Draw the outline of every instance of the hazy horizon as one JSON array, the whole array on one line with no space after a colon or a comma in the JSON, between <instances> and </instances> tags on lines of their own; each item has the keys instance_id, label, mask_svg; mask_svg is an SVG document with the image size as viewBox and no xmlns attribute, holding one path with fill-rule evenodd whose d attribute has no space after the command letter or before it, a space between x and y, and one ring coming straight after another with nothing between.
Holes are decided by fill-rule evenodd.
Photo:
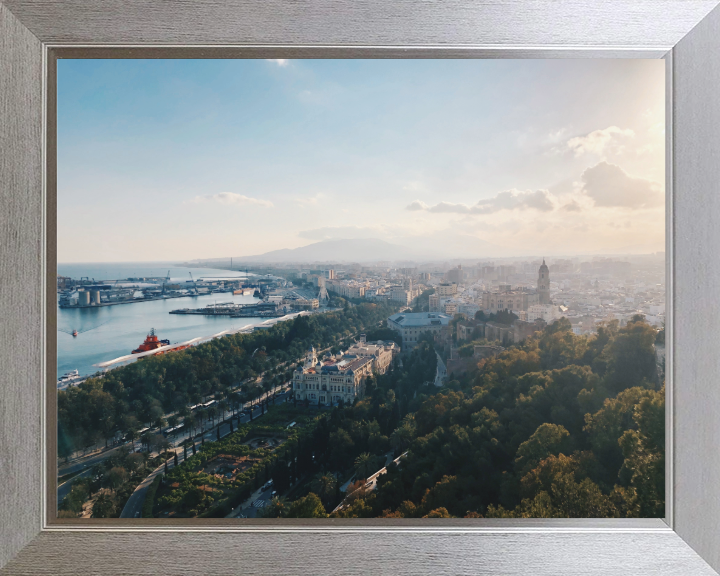
<instances>
[{"instance_id":1,"label":"hazy horizon","mask_svg":"<svg viewBox=\"0 0 720 576\"><path fill-rule=\"evenodd\" d=\"M63 263L187 261L258 256L272 251L302 248L324 240L378 239L427 256L426 261L523 257L528 252L558 257L645 254L665 251L664 160L664 62L651 60L63 60L58 62L58 261Z\"/></svg>"}]
</instances>

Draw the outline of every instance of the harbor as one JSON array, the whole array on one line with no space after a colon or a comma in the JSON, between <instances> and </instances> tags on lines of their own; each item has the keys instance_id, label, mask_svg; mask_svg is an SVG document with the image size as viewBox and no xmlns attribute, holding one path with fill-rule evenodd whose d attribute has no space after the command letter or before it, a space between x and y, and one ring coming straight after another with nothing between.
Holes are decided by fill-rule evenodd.
<instances>
[{"instance_id":1,"label":"harbor","mask_svg":"<svg viewBox=\"0 0 720 576\"><path fill-rule=\"evenodd\" d=\"M62 386L73 385L100 370L95 364L130 354L145 338L153 326L161 338L169 340L172 344L184 342L201 336L258 325L268 319L260 317L234 318L222 315L169 315L170 310L183 307L193 308L210 306L219 298L239 304L254 304L260 300L254 296L255 288L242 288L242 293L233 295L236 286L257 281L256 277L243 271L188 268L171 263L108 263L85 265L58 265L58 276L69 278L84 279L69 287L63 287L59 278L57 317L57 378L73 373L73 377L63 379ZM162 297L162 283L166 283L165 297L135 298L114 303L139 304L118 306L104 304L110 290L103 287L99 304L68 306L61 305L63 291L85 292L92 296L88 286L105 286L121 288L124 283L150 291L159 289ZM169 293L173 285L180 285L187 292L174 295ZM234 289L229 292L212 292L224 286ZM190 280L190 273L196 282L185 284L185 279ZM190 284L197 284L197 294Z\"/></svg>"},{"instance_id":2,"label":"harbor","mask_svg":"<svg viewBox=\"0 0 720 576\"><path fill-rule=\"evenodd\" d=\"M235 318L243 318L256 317L271 318L283 316L289 311L287 307L281 307L277 303L269 302L262 302L254 304L240 304L232 302L223 302L196 309L185 308L170 311L170 314L204 315L211 316L223 315Z\"/></svg>"},{"instance_id":3,"label":"harbor","mask_svg":"<svg viewBox=\"0 0 720 576\"><path fill-rule=\"evenodd\" d=\"M318 301L313 292L291 286L284 278L254 275L240 270L186 268L164 263L118 265L110 263L87 265L58 265L57 352L58 387L72 386L92 375L113 367L116 359L126 357L123 362L154 354L157 350L138 348L153 327L164 349L159 352L174 350L224 335L262 329L304 313L320 312ZM155 274L160 267L166 268L163 277ZM137 306L117 306L113 304L141 303Z\"/></svg>"},{"instance_id":4,"label":"harbor","mask_svg":"<svg viewBox=\"0 0 720 576\"><path fill-rule=\"evenodd\" d=\"M97 281L93 278L87 277L75 278L58 275L57 282L58 302L60 308L89 308L146 302L187 297L195 297L208 294L261 295L260 285L249 280L247 275L239 278L193 278L192 272L188 272L189 279L183 281L170 276L170 269L165 277L131 277L119 279Z\"/></svg>"}]
</instances>

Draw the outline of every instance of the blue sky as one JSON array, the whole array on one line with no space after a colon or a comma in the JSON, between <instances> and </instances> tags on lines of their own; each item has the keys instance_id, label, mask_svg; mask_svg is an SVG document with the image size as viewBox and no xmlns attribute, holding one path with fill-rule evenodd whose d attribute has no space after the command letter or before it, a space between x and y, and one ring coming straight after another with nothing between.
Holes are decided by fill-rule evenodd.
<instances>
[{"instance_id":1,"label":"blue sky","mask_svg":"<svg viewBox=\"0 0 720 576\"><path fill-rule=\"evenodd\" d=\"M328 238L380 238L404 245L445 246L447 253L484 256L489 243L502 255L536 254L538 246L549 253L663 250L664 234L663 182L664 176L664 77L662 61L603 60L60 60L58 64L58 260L62 262L161 260L253 255L280 248L291 248Z\"/></svg>"}]
</instances>

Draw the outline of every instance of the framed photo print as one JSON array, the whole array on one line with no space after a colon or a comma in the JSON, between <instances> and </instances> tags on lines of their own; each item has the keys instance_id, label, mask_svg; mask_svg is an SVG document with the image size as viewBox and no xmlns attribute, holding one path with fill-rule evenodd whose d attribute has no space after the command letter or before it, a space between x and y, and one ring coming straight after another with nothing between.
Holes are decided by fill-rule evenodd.
<instances>
[{"instance_id":1,"label":"framed photo print","mask_svg":"<svg viewBox=\"0 0 720 576\"><path fill-rule=\"evenodd\" d=\"M0 83L4 350L0 437L6 490L0 501L2 574L181 573L351 573L366 572L536 574L716 574L719 568L718 407L714 288L720 272L714 256L720 113L720 9L715 1L607 5L494 3L295 6L246 2L193 5L0 1Z\"/></svg>"}]
</instances>

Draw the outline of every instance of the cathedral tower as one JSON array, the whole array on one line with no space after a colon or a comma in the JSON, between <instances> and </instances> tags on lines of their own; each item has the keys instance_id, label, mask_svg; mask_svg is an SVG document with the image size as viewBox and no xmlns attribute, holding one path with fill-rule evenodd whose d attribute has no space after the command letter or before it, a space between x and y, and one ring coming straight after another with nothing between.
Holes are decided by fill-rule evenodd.
<instances>
[{"instance_id":1,"label":"cathedral tower","mask_svg":"<svg viewBox=\"0 0 720 576\"><path fill-rule=\"evenodd\" d=\"M550 304L550 285L549 270L543 257L543 262L539 269L537 285L537 291L539 295L539 304Z\"/></svg>"}]
</instances>

